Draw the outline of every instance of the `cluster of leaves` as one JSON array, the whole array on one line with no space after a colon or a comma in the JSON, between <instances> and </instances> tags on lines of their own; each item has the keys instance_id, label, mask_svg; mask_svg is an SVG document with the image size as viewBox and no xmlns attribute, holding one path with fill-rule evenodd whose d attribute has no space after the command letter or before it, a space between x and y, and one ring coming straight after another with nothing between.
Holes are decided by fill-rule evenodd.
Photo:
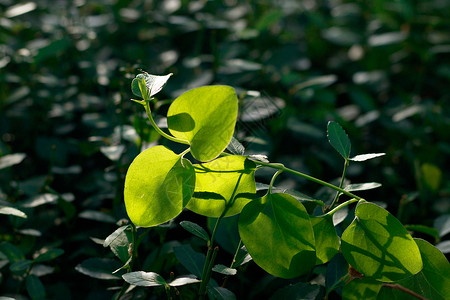
<instances>
[{"instance_id":1,"label":"cluster of leaves","mask_svg":"<svg viewBox=\"0 0 450 300\"><path fill-rule=\"evenodd\" d=\"M327 145L325 125L328 120L338 121L352 137L353 153L386 152L384 158L349 164L346 180L361 182L375 180L383 183L383 188L371 191L367 198L380 200L406 227L413 237L424 238L449 255L449 172L443 167L449 163L450 151L446 129L449 125L449 36L445 2L434 0L416 2L379 0L367 2L231 1L56 1L0 0L0 243L0 296L18 297L29 294L35 298L111 298L122 279L120 271L110 274L126 263L133 229L121 220L127 217L123 203L125 173L133 158L149 145L159 143L180 154L184 149L160 138L129 98L128 84L139 67L158 74L175 73L160 96L174 99L187 89L220 82L235 87L240 100L236 136L245 147L246 154L260 154L339 185L342 164ZM141 269L163 275L167 284L174 282L169 272L187 274L180 262L191 249L204 249L200 239L188 237L178 224L170 222L147 230L137 229L140 256L135 263ZM249 299L271 294L287 283L268 276L252 263L233 268L247 269L228 281L227 286L240 297ZM215 238L223 250L217 258L220 264L225 251L232 258L239 243L236 216L222 219ZM279 177L279 191L297 189L329 205L336 195L286 173ZM346 268L338 258L331 261L328 275L324 268L314 268L315 283L323 284L323 278L333 276L333 268L342 270ZM338 236L354 217L343 209L333 216ZM167 101L159 101L153 109L156 123L164 128ZM184 211L182 217L213 229L215 218L201 219ZM273 174L262 169L255 173L259 182L268 183ZM112 243L103 240L118 227L127 226ZM105 280L92 280L75 269ZM314 290L310 285L295 283L306 291ZM256 184L259 193L268 188L263 184ZM230 147L240 152L240 145L232 143ZM45 261L37 258L49 252ZM114 250L106 252L101 244Z\"/></svg>"}]
</instances>

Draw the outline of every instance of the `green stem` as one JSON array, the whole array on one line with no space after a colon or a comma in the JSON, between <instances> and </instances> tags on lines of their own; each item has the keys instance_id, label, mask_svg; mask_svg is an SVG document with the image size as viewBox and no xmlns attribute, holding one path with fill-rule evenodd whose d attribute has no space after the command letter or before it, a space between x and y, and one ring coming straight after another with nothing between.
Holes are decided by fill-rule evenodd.
<instances>
[{"instance_id":1,"label":"green stem","mask_svg":"<svg viewBox=\"0 0 450 300\"><path fill-rule=\"evenodd\" d=\"M240 238L239 243L235 252L232 262L230 266L230 268L233 268L234 266L235 261L236 263L236 259L240 249L242 246L242 241Z\"/></svg>"},{"instance_id":2,"label":"green stem","mask_svg":"<svg viewBox=\"0 0 450 300\"><path fill-rule=\"evenodd\" d=\"M200 287L199 290L199 295L200 299L204 299L205 295L205 291L207 284L208 284L211 272L212 265L217 254L217 252L214 256L214 252L217 250L212 248L217 230L220 222L223 217L226 213L228 209L229 208L226 208L217 220L212 233L211 238L208 244L208 249L206 259L203 267Z\"/></svg>"},{"instance_id":3,"label":"green stem","mask_svg":"<svg viewBox=\"0 0 450 300\"><path fill-rule=\"evenodd\" d=\"M278 178L276 177L284 171L282 170L278 170L273 176L269 185L268 193L271 194L272 192L272 188L276 178Z\"/></svg>"},{"instance_id":4,"label":"green stem","mask_svg":"<svg viewBox=\"0 0 450 300\"><path fill-rule=\"evenodd\" d=\"M354 198L352 199L351 199L345 202L334 208L334 209L323 215L322 216L328 215L332 216L335 212L344 207L347 206L352 203L360 201L359 200Z\"/></svg>"},{"instance_id":5,"label":"green stem","mask_svg":"<svg viewBox=\"0 0 450 300\"><path fill-rule=\"evenodd\" d=\"M249 159L255 162L255 163L259 165L273 168L287 172L297 176L301 177L319 184L330 188L340 192L350 197L354 198L358 200L362 200L364 199L354 194L334 185L311 176L297 171L286 167L282 164L278 163L268 163L257 160L251 159L252 158Z\"/></svg>"},{"instance_id":6,"label":"green stem","mask_svg":"<svg viewBox=\"0 0 450 300\"><path fill-rule=\"evenodd\" d=\"M179 139L170 135L169 135L160 129L155 122L152 116L151 110L150 107L150 102L149 100L145 100L145 104L144 106L149 120L154 129L162 136L174 142L185 144L189 145L189 142L185 140L181 139Z\"/></svg>"},{"instance_id":7,"label":"green stem","mask_svg":"<svg viewBox=\"0 0 450 300\"><path fill-rule=\"evenodd\" d=\"M349 160L347 159L345 159L345 161L342 176L340 181L339 188L342 188L344 183L345 178L347 170L349 164ZM341 192L337 191L334 199L330 205L329 204L328 208L332 208L334 204L335 204L339 197L340 193Z\"/></svg>"}]
</instances>

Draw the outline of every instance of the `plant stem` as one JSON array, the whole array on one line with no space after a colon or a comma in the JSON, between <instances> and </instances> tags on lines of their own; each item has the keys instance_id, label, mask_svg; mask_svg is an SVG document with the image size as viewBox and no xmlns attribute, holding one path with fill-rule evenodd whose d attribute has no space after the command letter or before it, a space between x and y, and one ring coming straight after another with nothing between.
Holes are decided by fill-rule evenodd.
<instances>
[{"instance_id":1,"label":"plant stem","mask_svg":"<svg viewBox=\"0 0 450 300\"><path fill-rule=\"evenodd\" d=\"M149 100L145 100L145 104L144 106L149 120L154 129L162 136L174 142L185 144L189 145L189 142L185 140L181 139L179 139L170 135L169 135L160 129L155 122L152 116L151 110L150 107L150 102Z\"/></svg>"},{"instance_id":2,"label":"plant stem","mask_svg":"<svg viewBox=\"0 0 450 300\"><path fill-rule=\"evenodd\" d=\"M349 161L346 157L345 161L343 171L340 182L339 187L339 188L343 188L343 186L347 170L349 163ZM338 200L340 193L341 192L337 191L335 197L332 202L328 207L328 208L332 208L336 201Z\"/></svg>"},{"instance_id":3,"label":"plant stem","mask_svg":"<svg viewBox=\"0 0 450 300\"><path fill-rule=\"evenodd\" d=\"M352 199L351 199L345 202L334 208L334 209L323 215L321 216L330 215L332 216L335 212L344 207L352 203L360 201L359 200L354 198Z\"/></svg>"},{"instance_id":4,"label":"plant stem","mask_svg":"<svg viewBox=\"0 0 450 300\"><path fill-rule=\"evenodd\" d=\"M268 193L271 194L272 192L272 188L276 178L278 178L276 177L284 171L282 170L278 170L273 176L269 185Z\"/></svg>"},{"instance_id":5,"label":"plant stem","mask_svg":"<svg viewBox=\"0 0 450 300\"><path fill-rule=\"evenodd\" d=\"M278 163L268 163L257 160L252 159L250 158L252 161L259 165L273 168L293 174L297 176L301 177L319 184L330 188L342 193L350 197L354 198L358 200L362 200L364 199L354 194L334 185L311 176L297 171L286 167L282 164Z\"/></svg>"},{"instance_id":6,"label":"plant stem","mask_svg":"<svg viewBox=\"0 0 450 300\"><path fill-rule=\"evenodd\" d=\"M407 288L402 286L399 284L395 284L383 283L382 286L385 287L386 287L399 290L412 296L418 299L423 300L428 300L428 299Z\"/></svg>"},{"instance_id":7,"label":"plant stem","mask_svg":"<svg viewBox=\"0 0 450 300\"><path fill-rule=\"evenodd\" d=\"M211 272L212 265L215 259L215 255L217 255L216 250L217 246L213 252L213 245L218 226L221 220L227 211L227 207L222 213L220 217L217 220L212 233L211 238L208 244L208 249L207 254L203 268L202 273L201 282L199 290L199 295L200 299L204 299L206 286L208 284Z\"/></svg>"}]
</instances>

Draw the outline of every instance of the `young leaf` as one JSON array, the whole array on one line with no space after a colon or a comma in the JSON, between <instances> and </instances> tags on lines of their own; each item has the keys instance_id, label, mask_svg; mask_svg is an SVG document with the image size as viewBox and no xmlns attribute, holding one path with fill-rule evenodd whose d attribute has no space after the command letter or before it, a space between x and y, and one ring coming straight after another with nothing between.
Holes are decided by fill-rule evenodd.
<instances>
[{"instance_id":1,"label":"young leaf","mask_svg":"<svg viewBox=\"0 0 450 300\"><path fill-rule=\"evenodd\" d=\"M302 204L291 196L286 194L267 194L263 197L252 201L245 206L240 215L239 220L239 233L248 251L256 263L267 272L275 276L283 278L291 278L299 276L309 271L315 264L316 259L314 233L308 213Z\"/></svg>"},{"instance_id":2,"label":"young leaf","mask_svg":"<svg viewBox=\"0 0 450 300\"><path fill-rule=\"evenodd\" d=\"M191 146L191 153L195 159L205 162L216 158L228 145L233 135L237 116L238 106L238 100L234 89L228 86L204 86L187 91L177 98L170 106L167 114L168 128L172 135L180 139L187 140Z\"/></svg>"},{"instance_id":3,"label":"young leaf","mask_svg":"<svg viewBox=\"0 0 450 300\"><path fill-rule=\"evenodd\" d=\"M349 160L354 161L360 162L375 158L378 157L383 156L387 153L372 153L368 154L356 155L356 156L349 159Z\"/></svg>"},{"instance_id":4,"label":"young leaf","mask_svg":"<svg viewBox=\"0 0 450 300\"><path fill-rule=\"evenodd\" d=\"M338 152L344 159L348 159L350 154L351 148L351 144L349 139L348 136L344 130L338 123L331 121L328 123L327 134L329 142Z\"/></svg>"},{"instance_id":5,"label":"young leaf","mask_svg":"<svg viewBox=\"0 0 450 300\"><path fill-rule=\"evenodd\" d=\"M227 207L227 212L224 216L231 216L240 213L243 207L255 196L256 192L254 173L256 169L255 163L242 156L231 155L229 156L221 157L211 162L202 164L194 165L195 169L195 187L194 194L190 202L188 203L187 208L199 214L211 217L219 217Z\"/></svg>"},{"instance_id":6,"label":"young leaf","mask_svg":"<svg viewBox=\"0 0 450 300\"><path fill-rule=\"evenodd\" d=\"M26 288L28 293L32 300L41 300L46 299L46 294L45 289L39 278L34 275L28 275L26 278Z\"/></svg>"},{"instance_id":7,"label":"young leaf","mask_svg":"<svg viewBox=\"0 0 450 300\"><path fill-rule=\"evenodd\" d=\"M180 157L164 146L156 146L146 150L137 156L129 167L125 180L124 196L127 213L133 223L142 227L148 227L158 225L168 221L177 216L182 210L190 199L194 191L195 175L194 169L189 161Z\"/></svg>"},{"instance_id":8,"label":"young leaf","mask_svg":"<svg viewBox=\"0 0 450 300\"><path fill-rule=\"evenodd\" d=\"M209 236L208 234L202 227L195 223L188 221L184 221L180 222L180 224L184 229L198 237L208 242L209 240Z\"/></svg>"},{"instance_id":9,"label":"young leaf","mask_svg":"<svg viewBox=\"0 0 450 300\"><path fill-rule=\"evenodd\" d=\"M237 274L237 270L232 268L230 268L220 264L216 265L212 268L213 271L226 275L235 275Z\"/></svg>"},{"instance_id":10,"label":"young leaf","mask_svg":"<svg viewBox=\"0 0 450 300\"><path fill-rule=\"evenodd\" d=\"M64 253L64 251L63 249L55 248L56 249L51 249L46 252L39 255L34 261L35 263L49 261L54 259L60 256Z\"/></svg>"},{"instance_id":11,"label":"young leaf","mask_svg":"<svg viewBox=\"0 0 450 300\"><path fill-rule=\"evenodd\" d=\"M312 217L311 222L314 231L316 251L316 264L322 264L326 263L334 257L339 251L340 245L339 238L336 233L333 223L333 217L326 215L322 217Z\"/></svg>"},{"instance_id":12,"label":"young leaf","mask_svg":"<svg viewBox=\"0 0 450 300\"><path fill-rule=\"evenodd\" d=\"M423 265L419 249L417 245L398 219L397 219L384 209L372 203L364 202L360 202L356 208L354 220L343 233L341 240L342 253L351 266L367 277L386 282L391 282L399 280L418 273L422 269Z\"/></svg>"},{"instance_id":13,"label":"young leaf","mask_svg":"<svg viewBox=\"0 0 450 300\"><path fill-rule=\"evenodd\" d=\"M169 283L168 282L169 286L173 286L173 287L186 285L189 284L201 282L202 281L198 279L193 275L185 275L183 276L178 277Z\"/></svg>"},{"instance_id":14,"label":"young leaf","mask_svg":"<svg viewBox=\"0 0 450 300\"><path fill-rule=\"evenodd\" d=\"M158 274L153 272L149 272L137 271L138 272L133 272L127 273L122 275L122 278L127 282L132 285L139 286L153 287L156 286L162 286L166 285L166 282L163 277Z\"/></svg>"},{"instance_id":15,"label":"young leaf","mask_svg":"<svg viewBox=\"0 0 450 300\"><path fill-rule=\"evenodd\" d=\"M131 87L133 94L138 97L144 98L139 87L139 80L144 79L148 94L147 98L151 98L151 97L159 92L164 86L168 80L173 74L171 73L167 75L161 76L153 75L146 73L139 74L132 80Z\"/></svg>"}]
</instances>

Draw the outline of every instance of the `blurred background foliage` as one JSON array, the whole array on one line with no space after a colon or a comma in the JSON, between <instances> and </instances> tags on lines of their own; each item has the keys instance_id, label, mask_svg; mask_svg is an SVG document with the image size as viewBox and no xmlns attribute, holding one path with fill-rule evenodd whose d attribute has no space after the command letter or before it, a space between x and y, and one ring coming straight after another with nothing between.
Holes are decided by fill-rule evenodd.
<instances>
[{"instance_id":1,"label":"blurred background foliage","mask_svg":"<svg viewBox=\"0 0 450 300\"><path fill-rule=\"evenodd\" d=\"M48 299L110 298L119 282L94 280L74 269L86 258L111 256L99 243L118 227L116 223L125 217L122 190L127 167L139 151L157 143L164 143L147 124L142 108L131 101L130 83L140 68L152 74L174 74L158 96L159 100L172 99L188 89L209 84L233 85L242 101L236 136L247 147L247 153L267 154L270 159L328 181L338 180L344 163L327 143L326 124L333 119L345 128L352 141L352 155L385 151L386 156L366 163L353 163L348 170L348 180L355 183L373 181L383 183L382 188L360 193L369 200L381 202L405 224L422 225L414 234L438 245L444 253L449 253L450 211L450 104L450 4L448 0L407 1L403 0L348 1L342 0L319 1L271 0L252 1L118 0L30 1L0 0L0 209L0 241L0 295L29 296L23 278L31 274L41 279ZM163 273L180 267L173 255L173 245L187 242L195 243L177 224L151 230L140 250L145 269ZM279 282L250 265L243 275L229 284L238 297L246 300L273 293ZM280 186L327 200L328 195L313 184L283 174ZM14 261L32 260L50 249L62 249L65 253L43 264L34 263L28 268L11 267ZM158 118L162 127L168 101L160 101ZM270 175L260 171L257 181L267 183ZM28 217L20 217L4 208L17 208ZM225 244L225 260L232 258L230 246ZM179 219L195 218L186 211ZM245 288L251 282L253 289Z\"/></svg>"}]
</instances>

